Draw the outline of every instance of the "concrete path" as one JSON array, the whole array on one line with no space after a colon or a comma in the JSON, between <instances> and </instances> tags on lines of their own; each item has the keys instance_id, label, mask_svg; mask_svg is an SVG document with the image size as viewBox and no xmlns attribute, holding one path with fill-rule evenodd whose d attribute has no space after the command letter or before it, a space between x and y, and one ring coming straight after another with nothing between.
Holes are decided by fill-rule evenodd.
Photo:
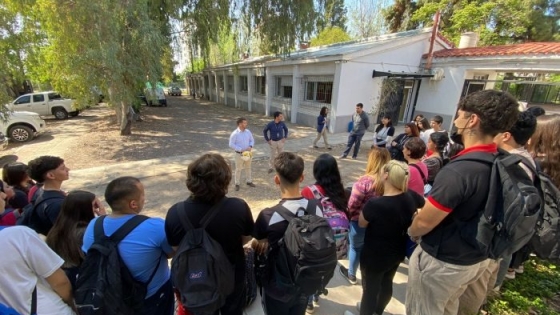
<instances>
[{"instance_id":1,"label":"concrete path","mask_svg":"<svg viewBox=\"0 0 560 315\"><path fill-rule=\"evenodd\" d=\"M101 197L107 184L112 179L125 175L141 178L147 193L145 206L147 215L164 217L167 209L173 204L185 198L185 187L176 183L184 183L186 169L190 162L205 152L194 152L187 155L170 157L127 163L122 163L87 169L71 171L71 179L64 183L63 188L66 190L81 189L90 191ZM358 314L356 304L361 298L361 285L351 285L339 274L338 269L328 286L329 295L320 297L319 305L314 314L343 314L346 309ZM404 303L407 278L407 264L402 264L395 278L393 298L388 306L385 314L405 314ZM305 134L300 133L298 138L287 142L285 150L297 152L310 147L316 133L311 129ZM346 144L348 133L329 135L329 141L333 146ZM253 305L246 310L246 314L256 315L263 314L259 298ZM268 159L268 150L261 145L256 147L255 159ZM371 144L372 133L367 133L362 144L362 148L368 148ZM220 151L219 153L228 158L233 160L233 153ZM340 263L347 266L348 260L341 260ZM333 150L332 154L336 156L341 153ZM397 129L397 133L402 132L402 127ZM226 119L230 117L220 117Z\"/></svg>"}]
</instances>

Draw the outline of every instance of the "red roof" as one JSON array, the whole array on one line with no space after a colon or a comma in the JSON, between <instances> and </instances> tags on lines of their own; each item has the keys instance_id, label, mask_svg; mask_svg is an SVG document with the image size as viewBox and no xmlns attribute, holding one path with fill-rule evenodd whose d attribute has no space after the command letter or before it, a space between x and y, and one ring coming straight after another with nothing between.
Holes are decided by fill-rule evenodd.
<instances>
[{"instance_id":1,"label":"red roof","mask_svg":"<svg viewBox=\"0 0 560 315\"><path fill-rule=\"evenodd\" d=\"M560 42L534 42L532 43L528 43L508 45L482 47L462 48L448 49L440 50L433 53L434 58L461 57L476 57L499 56L524 55L560 55ZM427 58L428 54L424 54L422 58Z\"/></svg>"}]
</instances>

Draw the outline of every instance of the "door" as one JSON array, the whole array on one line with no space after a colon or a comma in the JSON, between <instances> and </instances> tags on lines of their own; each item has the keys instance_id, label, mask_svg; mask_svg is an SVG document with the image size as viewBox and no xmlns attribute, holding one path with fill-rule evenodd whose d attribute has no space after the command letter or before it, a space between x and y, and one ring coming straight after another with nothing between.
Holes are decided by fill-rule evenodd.
<instances>
[{"instance_id":1,"label":"door","mask_svg":"<svg viewBox=\"0 0 560 315\"><path fill-rule=\"evenodd\" d=\"M43 116L51 114L48 111L48 107L47 101L44 94L33 94L32 96L31 111Z\"/></svg>"},{"instance_id":2,"label":"door","mask_svg":"<svg viewBox=\"0 0 560 315\"><path fill-rule=\"evenodd\" d=\"M399 122L405 123L411 120L410 115L412 108L412 104L414 84L414 80L404 80L403 95L399 111Z\"/></svg>"},{"instance_id":3,"label":"door","mask_svg":"<svg viewBox=\"0 0 560 315\"><path fill-rule=\"evenodd\" d=\"M30 111L32 110L31 105L32 107L31 100L31 96L32 95L29 94L21 96L14 101L12 109L14 111Z\"/></svg>"}]
</instances>

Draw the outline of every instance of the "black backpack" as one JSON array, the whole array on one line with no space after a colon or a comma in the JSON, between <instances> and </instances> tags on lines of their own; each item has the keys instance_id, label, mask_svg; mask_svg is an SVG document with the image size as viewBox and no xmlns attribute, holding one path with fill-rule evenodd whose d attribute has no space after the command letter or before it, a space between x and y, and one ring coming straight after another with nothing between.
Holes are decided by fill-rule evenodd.
<instances>
[{"instance_id":1,"label":"black backpack","mask_svg":"<svg viewBox=\"0 0 560 315\"><path fill-rule=\"evenodd\" d=\"M274 208L278 214L282 216L289 223L283 237L271 251L269 258L269 281L281 292L290 292L294 294L303 294L308 296L322 291L333 276L337 263L337 250L334 234L328 219L315 215L317 200L309 200L306 208L297 209L305 212L304 216L295 215L281 204Z\"/></svg>"},{"instance_id":2,"label":"black backpack","mask_svg":"<svg viewBox=\"0 0 560 315\"><path fill-rule=\"evenodd\" d=\"M484 208L474 220L465 224L462 229L461 234L465 240L483 253L487 254L489 258L496 259L516 252L529 242L534 233L536 224L540 214L542 200L539 191L532 180L520 165L523 159L518 155L509 153L503 150L499 149L498 153L493 155L485 153L471 153L465 156L457 157L448 164L452 165L455 161L468 160L482 162L492 166L488 198Z\"/></svg>"},{"instance_id":3,"label":"black backpack","mask_svg":"<svg viewBox=\"0 0 560 315\"><path fill-rule=\"evenodd\" d=\"M141 215L135 215L109 237L104 234L103 223L106 216L98 218L94 226L94 243L88 251L85 259L80 268L76 282L76 289L74 293L75 301L79 315L131 315L139 313L143 308L148 286L157 272L161 259L159 259L157 265L146 283L138 281L134 278L120 256L118 249L118 245L127 235L149 217Z\"/></svg>"},{"instance_id":4,"label":"black backpack","mask_svg":"<svg viewBox=\"0 0 560 315\"><path fill-rule=\"evenodd\" d=\"M184 203L179 203L177 208L179 217L186 232L172 261L171 270L171 277L173 285L180 293L180 303L193 314L212 314L224 306L227 296L233 292L235 279L234 268L225 254L221 245L204 230L218 212L227 198L223 199L213 206L201 220L197 229L193 226L187 215Z\"/></svg>"},{"instance_id":5,"label":"black backpack","mask_svg":"<svg viewBox=\"0 0 560 315\"><path fill-rule=\"evenodd\" d=\"M533 169L532 164L525 160L522 162L534 171L536 175L537 186L540 190L543 200L540 216L535 228L535 233L532 238L530 243L535 254L540 258L555 262L560 262L560 211L559 207L560 201L560 191L546 174L541 171L537 164L537 169Z\"/></svg>"}]
</instances>

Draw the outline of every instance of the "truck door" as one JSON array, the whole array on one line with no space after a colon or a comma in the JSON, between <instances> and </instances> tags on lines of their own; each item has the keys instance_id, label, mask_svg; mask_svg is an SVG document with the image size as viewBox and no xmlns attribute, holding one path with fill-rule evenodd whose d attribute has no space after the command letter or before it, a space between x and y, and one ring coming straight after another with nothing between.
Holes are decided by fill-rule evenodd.
<instances>
[{"instance_id":1,"label":"truck door","mask_svg":"<svg viewBox=\"0 0 560 315\"><path fill-rule=\"evenodd\" d=\"M30 111L31 109L31 96L32 95L29 94L21 96L14 101L13 104L12 110L15 111Z\"/></svg>"},{"instance_id":2,"label":"truck door","mask_svg":"<svg viewBox=\"0 0 560 315\"><path fill-rule=\"evenodd\" d=\"M46 115L50 115L49 111L48 107L49 107L46 101L45 96L44 94L33 94L32 96L31 111L43 116Z\"/></svg>"}]
</instances>

